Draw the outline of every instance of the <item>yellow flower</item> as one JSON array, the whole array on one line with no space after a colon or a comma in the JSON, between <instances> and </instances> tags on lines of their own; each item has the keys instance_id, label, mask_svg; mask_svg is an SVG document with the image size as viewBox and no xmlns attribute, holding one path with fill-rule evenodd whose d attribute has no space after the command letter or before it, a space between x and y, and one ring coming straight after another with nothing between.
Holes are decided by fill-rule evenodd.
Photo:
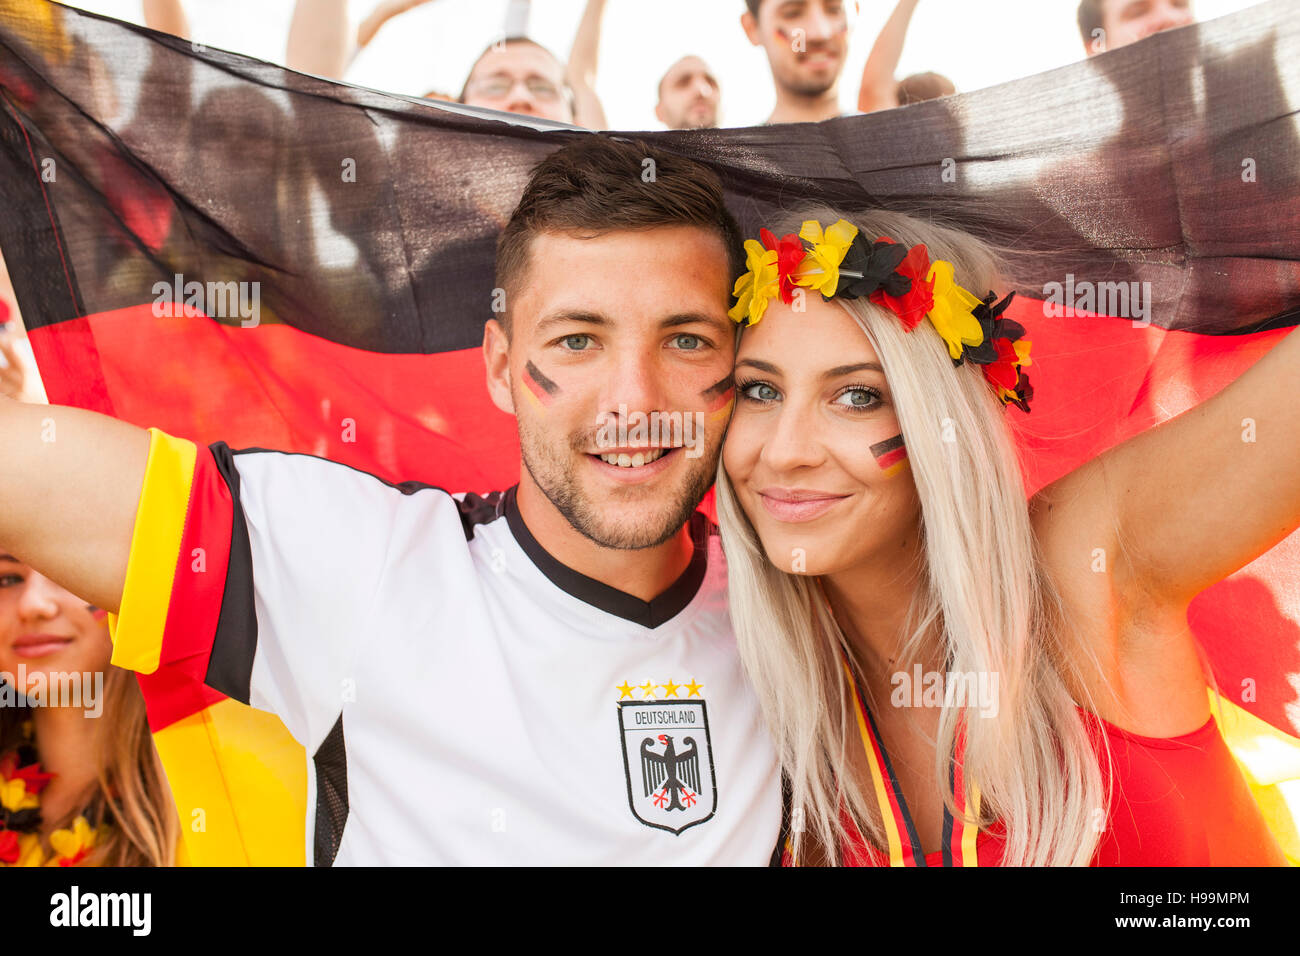
<instances>
[{"instance_id":1,"label":"yellow flower","mask_svg":"<svg viewBox=\"0 0 1300 956\"><path fill-rule=\"evenodd\" d=\"M779 292L778 253L775 249L768 250L757 240L749 239L744 245L747 255L747 272L737 279L732 294L738 299L737 303L727 314L738 323L748 318L748 325L756 324L764 315L769 299Z\"/></svg>"},{"instance_id":2,"label":"yellow flower","mask_svg":"<svg viewBox=\"0 0 1300 956\"><path fill-rule=\"evenodd\" d=\"M1027 340L1021 339L1012 344L1017 356L1016 367L1018 368L1032 365L1030 354L1031 342Z\"/></svg>"},{"instance_id":3,"label":"yellow flower","mask_svg":"<svg viewBox=\"0 0 1300 956\"><path fill-rule=\"evenodd\" d=\"M19 837L19 857L13 866L24 867L41 867L44 862L44 852L42 848L39 835L34 834L25 834Z\"/></svg>"},{"instance_id":4,"label":"yellow flower","mask_svg":"<svg viewBox=\"0 0 1300 956\"><path fill-rule=\"evenodd\" d=\"M932 324L947 344L951 358L955 361L961 359L964 345L979 346L983 341L983 331L978 321L970 312L982 302L979 298L955 283L953 265L945 260L935 260L932 264L927 280L933 282L934 305L928 315Z\"/></svg>"},{"instance_id":5,"label":"yellow flower","mask_svg":"<svg viewBox=\"0 0 1300 956\"><path fill-rule=\"evenodd\" d=\"M27 793L25 783L22 779L0 781L0 805L10 812L14 812L39 806L39 797L33 793Z\"/></svg>"},{"instance_id":6,"label":"yellow flower","mask_svg":"<svg viewBox=\"0 0 1300 956\"><path fill-rule=\"evenodd\" d=\"M59 829L50 834L49 842L56 856L46 866L58 866L65 860L75 864L91 850L107 828L101 827L97 830L92 829L84 816L77 816L72 829Z\"/></svg>"},{"instance_id":7,"label":"yellow flower","mask_svg":"<svg viewBox=\"0 0 1300 956\"><path fill-rule=\"evenodd\" d=\"M857 228L842 218L824 230L816 220L810 220L803 222L799 237L812 245L804 261L796 271L794 280L797 285L811 288L828 298L835 294L839 281L839 267L858 232Z\"/></svg>"}]
</instances>

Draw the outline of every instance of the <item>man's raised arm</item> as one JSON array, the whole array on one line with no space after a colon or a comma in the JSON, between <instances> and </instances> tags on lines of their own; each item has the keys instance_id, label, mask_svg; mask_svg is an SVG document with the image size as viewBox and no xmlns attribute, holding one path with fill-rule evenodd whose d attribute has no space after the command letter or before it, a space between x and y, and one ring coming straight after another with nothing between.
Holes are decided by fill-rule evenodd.
<instances>
[{"instance_id":1,"label":"man's raised arm","mask_svg":"<svg viewBox=\"0 0 1300 956\"><path fill-rule=\"evenodd\" d=\"M64 406L25 404L0 396L0 547L92 604L116 613L121 602L134 525L151 442L147 431L104 415Z\"/></svg>"}]
</instances>

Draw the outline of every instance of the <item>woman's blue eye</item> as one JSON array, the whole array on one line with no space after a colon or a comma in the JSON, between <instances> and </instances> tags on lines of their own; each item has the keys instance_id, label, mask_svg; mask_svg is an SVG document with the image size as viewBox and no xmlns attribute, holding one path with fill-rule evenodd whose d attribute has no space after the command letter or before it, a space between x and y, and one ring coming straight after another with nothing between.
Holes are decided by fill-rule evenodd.
<instances>
[{"instance_id":1,"label":"woman's blue eye","mask_svg":"<svg viewBox=\"0 0 1300 956\"><path fill-rule=\"evenodd\" d=\"M751 399L764 402L772 401L779 397L779 392L772 386L766 383L759 382L746 386L742 389L742 394Z\"/></svg>"},{"instance_id":2,"label":"woman's blue eye","mask_svg":"<svg viewBox=\"0 0 1300 956\"><path fill-rule=\"evenodd\" d=\"M856 409L862 409L869 408L879 400L879 393L872 388L849 388L838 396L835 403ZM849 401L840 401L847 398Z\"/></svg>"},{"instance_id":3,"label":"woman's blue eye","mask_svg":"<svg viewBox=\"0 0 1300 956\"><path fill-rule=\"evenodd\" d=\"M576 334L565 337L562 341L569 350L577 351L586 350L584 345L590 341L591 336L584 334Z\"/></svg>"}]
</instances>

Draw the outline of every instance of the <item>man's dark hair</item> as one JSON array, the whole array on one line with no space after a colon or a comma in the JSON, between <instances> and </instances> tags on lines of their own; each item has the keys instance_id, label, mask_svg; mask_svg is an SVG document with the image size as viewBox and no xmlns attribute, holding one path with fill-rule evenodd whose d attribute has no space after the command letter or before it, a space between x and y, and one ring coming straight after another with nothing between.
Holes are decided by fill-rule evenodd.
<instances>
[{"instance_id":1,"label":"man's dark hair","mask_svg":"<svg viewBox=\"0 0 1300 956\"><path fill-rule=\"evenodd\" d=\"M1105 0L1081 0L1077 13L1078 26L1085 46L1092 42L1094 30L1103 29L1104 7Z\"/></svg>"},{"instance_id":2,"label":"man's dark hair","mask_svg":"<svg viewBox=\"0 0 1300 956\"><path fill-rule=\"evenodd\" d=\"M548 155L534 170L520 200L498 240L496 260L496 286L504 291L510 303L528 266L531 241L539 233L578 231L585 235L668 226L694 226L713 232L721 241L728 257L729 274L734 277L744 271L745 256L738 225L726 206L721 181L712 170L692 160L653 147L644 142L621 140L591 133ZM498 316L509 335L509 304L506 311ZM653 178L645 176L647 169L653 169Z\"/></svg>"},{"instance_id":3,"label":"man's dark hair","mask_svg":"<svg viewBox=\"0 0 1300 956\"><path fill-rule=\"evenodd\" d=\"M746 5L751 15L757 19L762 0L746 0Z\"/></svg>"},{"instance_id":4,"label":"man's dark hair","mask_svg":"<svg viewBox=\"0 0 1300 956\"><path fill-rule=\"evenodd\" d=\"M904 106L952 95L956 92L955 85L947 78L932 71L910 75L897 83L896 92L899 105Z\"/></svg>"}]
</instances>

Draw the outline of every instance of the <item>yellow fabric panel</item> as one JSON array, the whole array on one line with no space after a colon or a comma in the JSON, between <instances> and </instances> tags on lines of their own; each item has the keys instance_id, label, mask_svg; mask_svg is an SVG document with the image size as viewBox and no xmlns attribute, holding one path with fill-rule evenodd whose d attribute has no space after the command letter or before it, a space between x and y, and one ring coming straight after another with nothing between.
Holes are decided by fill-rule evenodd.
<instances>
[{"instance_id":1,"label":"yellow fabric panel","mask_svg":"<svg viewBox=\"0 0 1300 956\"><path fill-rule=\"evenodd\" d=\"M1300 865L1300 739L1286 733L1211 690L1211 702L1227 745L1238 763L1266 822L1291 865Z\"/></svg>"},{"instance_id":2,"label":"yellow fabric panel","mask_svg":"<svg viewBox=\"0 0 1300 956\"><path fill-rule=\"evenodd\" d=\"M176 565L184 529L197 452L194 443L166 435L156 429L150 429L150 451L134 528L121 606L119 614L109 616L110 633L115 641L111 662L116 666L146 674L154 673L158 667Z\"/></svg>"},{"instance_id":3,"label":"yellow fabric panel","mask_svg":"<svg viewBox=\"0 0 1300 956\"><path fill-rule=\"evenodd\" d=\"M307 774L305 752L275 716L226 698L157 732L154 737L180 816L182 842L191 866L304 866Z\"/></svg>"}]
</instances>

